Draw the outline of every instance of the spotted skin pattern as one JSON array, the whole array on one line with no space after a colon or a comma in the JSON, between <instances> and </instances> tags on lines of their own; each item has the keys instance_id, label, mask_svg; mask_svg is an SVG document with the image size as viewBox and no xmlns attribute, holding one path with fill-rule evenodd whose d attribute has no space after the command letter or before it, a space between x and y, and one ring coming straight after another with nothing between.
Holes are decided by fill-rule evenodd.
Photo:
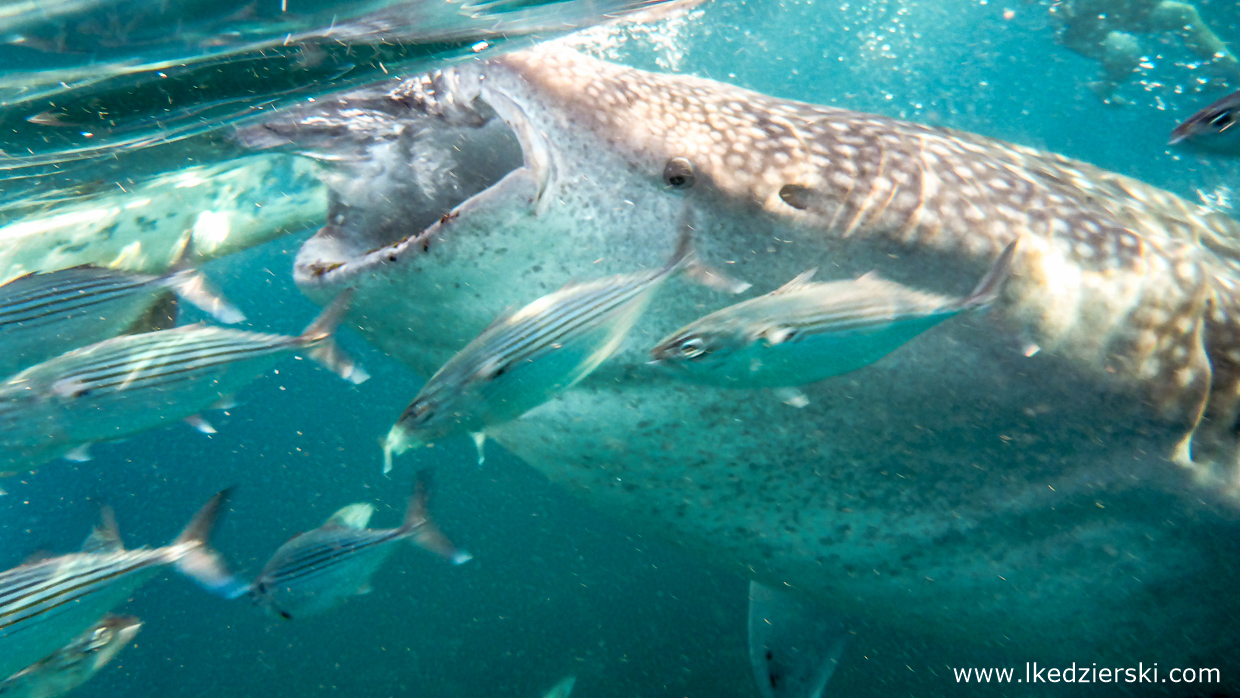
<instances>
[{"instance_id":1,"label":"spotted skin pattern","mask_svg":"<svg viewBox=\"0 0 1240 698\"><path fill-rule=\"evenodd\" d=\"M1207 212L1162 189L1068 158L971 134L840 109L776 99L731 86L687 76L662 76L654 82L642 71L584 59L569 51L553 49L519 54L499 61L558 102L567 120L609 132L608 143L639 163L648 151L672 152L691 161L710 184L732 200L746 201L797 225L839 238L878 237L901 245L984 259L994 257L1011 239L1022 238L1015 276L1006 293L1006 310L1022 327L1030 346L1068 356L1141 393L1168 418L1185 422L1185 436L1171 456L1213 485L1234 481L1239 488L1235 421L1240 412L1240 326L1231 307L1238 303L1236 271L1240 269L1240 227L1231 218Z\"/></svg>"},{"instance_id":2,"label":"spotted skin pattern","mask_svg":"<svg viewBox=\"0 0 1240 698\"><path fill-rule=\"evenodd\" d=\"M573 280L659 267L688 207L701 259L766 293L814 266L817 280L853 279L868 272L926 292L961 297L974 287L1006 244L1020 238L1010 277L986 314L963 314L925 333L871 366L802 388L810 404L794 410L769 392L691 385L646 365L651 345L686 323L738 300L682 283L669 284L655 299L621 351L576 387L489 436L565 488L637 530L673 540L719 568L772 585L789 584L820 603L910 641L892 672L961 661L952 648L982 645L1073 661L1199 661L1240 671L1232 651L1240 633L1217 621L1240 613L1230 582L1240 573L1235 550L1237 380L1240 376L1235 223L1151 186L1062 157L963 133L781 99L702 79L650 73L597 61L560 47L547 47L453 70L458 105L477 96L514 130L525 164L425 228L378 249L327 230L298 254L298 284L317 301L356 285L352 320L366 337L425 376L431 374L508 306L518 307ZM663 176L677 157L692 163L693 186L673 187ZM941 678L924 671L910 677L912 694L942 692ZM855 647L877 642L862 626Z\"/></svg>"}]
</instances>

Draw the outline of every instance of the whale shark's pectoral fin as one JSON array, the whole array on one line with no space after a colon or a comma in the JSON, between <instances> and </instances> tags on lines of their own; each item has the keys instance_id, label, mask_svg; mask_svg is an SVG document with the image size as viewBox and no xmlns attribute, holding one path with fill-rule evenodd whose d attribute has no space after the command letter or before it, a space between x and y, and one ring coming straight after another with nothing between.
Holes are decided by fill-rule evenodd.
<instances>
[{"instance_id":1,"label":"whale shark's pectoral fin","mask_svg":"<svg viewBox=\"0 0 1240 698\"><path fill-rule=\"evenodd\" d=\"M1236 429L1240 421L1240 360L1240 324L1240 299L1221 289L1215 289L1197 331L1202 337L1209 368L1207 394L1197 420L1177 445L1172 461L1189 468L1208 485L1221 485L1235 495L1240 495L1240 432Z\"/></svg>"},{"instance_id":2,"label":"whale shark's pectoral fin","mask_svg":"<svg viewBox=\"0 0 1240 698\"><path fill-rule=\"evenodd\" d=\"M850 636L841 616L803 600L788 591L774 589L751 581L748 627L750 657L759 694L765 698L820 698L836 668Z\"/></svg>"},{"instance_id":3,"label":"whale shark's pectoral fin","mask_svg":"<svg viewBox=\"0 0 1240 698\"><path fill-rule=\"evenodd\" d=\"M1235 414L1240 408L1235 404L1240 386L1240 367L1228 367L1225 348L1219 346L1228 330L1215 325L1207 329L1208 318L1220 316L1212 310L1220 300L1208 279L1206 269L1182 257L1178 262L1187 269L1191 265L1193 273L1185 276L1179 294L1163 293L1159 298L1146 294L1141 306L1130 316L1125 330L1113 336L1107 348L1107 371L1143 382L1146 397L1164 419L1183 426L1182 434L1166 457L1180 465L1190 468L1201 482L1219 484L1216 466L1231 468L1236 461L1237 435L1233 428ZM1199 279L1196 283L1187 282L1189 277ZM1156 336L1152 343L1143 337Z\"/></svg>"}]
</instances>

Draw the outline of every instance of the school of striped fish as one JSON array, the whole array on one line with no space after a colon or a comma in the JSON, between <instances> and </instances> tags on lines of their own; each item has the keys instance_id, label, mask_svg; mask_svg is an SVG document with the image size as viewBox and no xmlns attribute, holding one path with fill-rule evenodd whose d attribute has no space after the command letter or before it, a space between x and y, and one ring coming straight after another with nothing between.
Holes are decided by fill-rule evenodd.
<instances>
[{"instance_id":1,"label":"school of striped fish","mask_svg":"<svg viewBox=\"0 0 1240 698\"><path fill-rule=\"evenodd\" d=\"M222 323L238 323L245 317L212 289L199 271L183 270L159 276L86 266L23 276L0 286L0 353L11 376L0 382L0 467L9 471L35 470L54 460L89 460L91 447L179 421L206 433L216 432L201 413L231 407L238 391L290 354L303 354L346 381L359 385L369 377L333 340L353 293L346 290L297 336L251 332L202 323L176 326L176 299L188 301ZM0 671L2 696L60 696L89 679L133 638L140 623L109 612L168 565L212 594L227 599L249 598L254 605L288 620L327 612L353 595L369 592L369 580L404 540L456 565L471 559L436 526L427 509L429 474L421 470L400 527L368 529L374 506L365 502L346 505L318 528L295 537L275 551L254 581L241 582L209 543L229 491L213 496L171 544L126 550L110 509L77 553L35 558L0 574ZM692 225L685 220L673 254L662 268L572 283L499 317L428 380L384 440L384 472L391 470L393 455L452 436L473 434L481 460L486 428L519 418L586 377L617 351L655 294L679 273L723 294L743 293L749 285L698 264L693 253ZM1016 243L1012 243L969 297L956 299L924 293L869 275L850 282L812 283L810 271L774 291L706 315L652 348L654 360L685 380L729 387L791 389L873 363L937 324L963 312L985 308L1005 280ZM768 616L786 607L775 592L760 594ZM569 675L546 695L567 698L576 679ZM807 680L824 686L830 671L814 665ZM684 186L685 175L675 173L669 186ZM840 649L832 643L831 668Z\"/></svg>"},{"instance_id":2,"label":"school of striped fish","mask_svg":"<svg viewBox=\"0 0 1240 698\"><path fill-rule=\"evenodd\" d=\"M594 373L622 349L650 305L685 281L706 287L723 304L649 346L649 371L676 381L739 390L805 407L808 400L797 388L870 366L960 314L983 312L1000 296L1021 241L1007 243L969 295L953 298L881 278L874 271L849 281L815 282L812 268L779 287L726 306L729 297L749 292L750 285L704 265L694 252L694 226L686 206L664 265L593 278L583 268L580 279L500 314L431 376L380 441L383 473L393 470L395 458L446 439L472 437L481 464L488 431L524 417ZM370 377L334 340L356 294L351 287L340 293L296 336L235 328L247 318L212 286L203 271L174 264L166 274L88 265L30 273L0 284L0 472L15 474L90 460L94 449L124 450L126 437L180 422L205 434L217 433L208 413L232 408L245 387L292 355L303 356L350 384L360 385ZM101 670L134 639L143 622L112 612L168 567L207 593L291 621L333 611L354 595L369 593L372 578L405 542L451 565L465 564L473 557L442 531L430 513L431 472L420 467L402 521L392 528L370 528L375 508L371 502L347 503L317 528L297 535L275 550L253 580L241 579L211 542L229 502L230 489L210 496L175 539L163 546L126 548L112 509L101 507L99 523L76 552L34 556L0 573L0 698L50 698L72 692ZM749 635L751 664L761 696L821 697L849 638L845 621L784 592L754 583L750 590ZM1176 132L1175 139L1224 133L1232 124L1233 97ZM687 157L669 159L662 179L669 193L694 188L699 168ZM543 698L568 698L577 682L575 674L557 681ZM180 304L191 304L211 321L181 324Z\"/></svg>"}]
</instances>

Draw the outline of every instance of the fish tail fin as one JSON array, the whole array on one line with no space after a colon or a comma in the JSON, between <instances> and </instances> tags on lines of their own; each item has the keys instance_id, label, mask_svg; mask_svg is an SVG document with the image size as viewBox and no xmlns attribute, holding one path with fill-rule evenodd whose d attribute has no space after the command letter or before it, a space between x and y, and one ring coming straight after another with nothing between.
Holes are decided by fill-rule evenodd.
<instances>
[{"instance_id":1,"label":"fish tail fin","mask_svg":"<svg viewBox=\"0 0 1240 698\"><path fill-rule=\"evenodd\" d=\"M1019 239L1007 245L974 290L964 299L959 303L962 309L972 308L987 305L995 300L1002 285L1010 275L1012 262Z\"/></svg>"},{"instance_id":2,"label":"fish tail fin","mask_svg":"<svg viewBox=\"0 0 1240 698\"><path fill-rule=\"evenodd\" d=\"M408 533L413 544L457 564L461 564L471 559L472 555L457 548L442 532L431 518L427 509L427 503L430 480L429 470L420 470L417 475L414 493L410 497L402 528Z\"/></svg>"},{"instance_id":3,"label":"fish tail fin","mask_svg":"<svg viewBox=\"0 0 1240 698\"><path fill-rule=\"evenodd\" d=\"M307 353L310 358L334 373L355 384L360 384L369 378L369 374L340 349L333 338L337 329L347 312L354 293L354 289L347 289L338 295L302 333L298 339L303 345L314 347Z\"/></svg>"},{"instance_id":4,"label":"fish tail fin","mask_svg":"<svg viewBox=\"0 0 1240 698\"><path fill-rule=\"evenodd\" d=\"M681 219L679 235L674 253L665 266L664 273L670 274L681 269L693 281L709 289L730 294L739 294L750 288L751 284L737 280L722 272L703 263L696 253L693 238L695 229L687 209Z\"/></svg>"},{"instance_id":5,"label":"fish tail fin","mask_svg":"<svg viewBox=\"0 0 1240 698\"><path fill-rule=\"evenodd\" d=\"M237 308L230 303L215 289L209 284L204 274L197 270L187 269L168 276L165 283L181 298L223 323L232 324L245 320L245 315Z\"/></svg>"},{"instance_id":6,"label":"fish tail fin","mask_svg":"<svg viewBox=\"0 0 1240 698\"><path fill-rule=\"evenodd\" d=\"M222 558L210 545L210 539L233 489L231 487L216 494L196 513L190 522L172 544L173 548L185 548L175 563L177 570L214 594L229 599L234 599L249 593L250 585L240 582L227 568Z\"/></svg>"}]
</instances>

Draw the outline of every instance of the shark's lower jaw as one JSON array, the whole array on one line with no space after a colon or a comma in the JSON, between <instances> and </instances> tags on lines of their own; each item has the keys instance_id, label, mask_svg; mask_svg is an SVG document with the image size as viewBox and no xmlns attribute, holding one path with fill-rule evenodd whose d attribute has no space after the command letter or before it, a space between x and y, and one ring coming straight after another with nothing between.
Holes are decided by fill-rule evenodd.
<instances>
[{"instance_id":1,"label":"shark's lower jaw","mask_svg":"<svg viewBox=\"0 0 1240 698\"><path fill-rule=\"evenodd\" d=\"M1166 460L1189 426L1109 383L1081 358L1048 349L1031 353L1016 306L1059 291L1018 270L1009 295L986 315L964 315L937 327L873 366L804 388L811 403L797 411L766 390L740 391L686 384L646 363L653 343L691 320L734 301L678 281L664 286L622 351L582 384L516 421L489 430L487 434L554 480L635 528L667 537L746 577L792 585L822 602L887 627L1023 651L1054 660L1126 661L1156 655L1167 664L1190 653L1221 660L1240 637L1216 619L1240 612L1240 599L1225 587L1240 565L1231 546L1233 523L1203 502L1184 472ZM875 236L799 224L768 198L739 196L703 176L692 190L672 190L659 179L669 153L558 112L555 100L542 100L501 60L490 77L497 111L518 107L545 151L523 153L521 164L393 244L349 249L355 237L337 232L309 242L298 259L298 282L308 294L324 302L343 286L358 286L352 317L370 340L427 377L507 307L523 305L571 280L656 267L670 254L682 210L692 211L702 257L766 293L815 265L824 277L847 278L872 270L935 292L967 293L990 263L949 246L885 243ZM625 78L689 101L697 97L666 76L632 73ZM798 106L754 96L751 109L771 109L770 121L781 128ZM903 225L849 210L858 226ZM530 85L542 79L534 59L521 58ZM943 238L953 231L919 211Z\"/></svg>"}]
</instances>

